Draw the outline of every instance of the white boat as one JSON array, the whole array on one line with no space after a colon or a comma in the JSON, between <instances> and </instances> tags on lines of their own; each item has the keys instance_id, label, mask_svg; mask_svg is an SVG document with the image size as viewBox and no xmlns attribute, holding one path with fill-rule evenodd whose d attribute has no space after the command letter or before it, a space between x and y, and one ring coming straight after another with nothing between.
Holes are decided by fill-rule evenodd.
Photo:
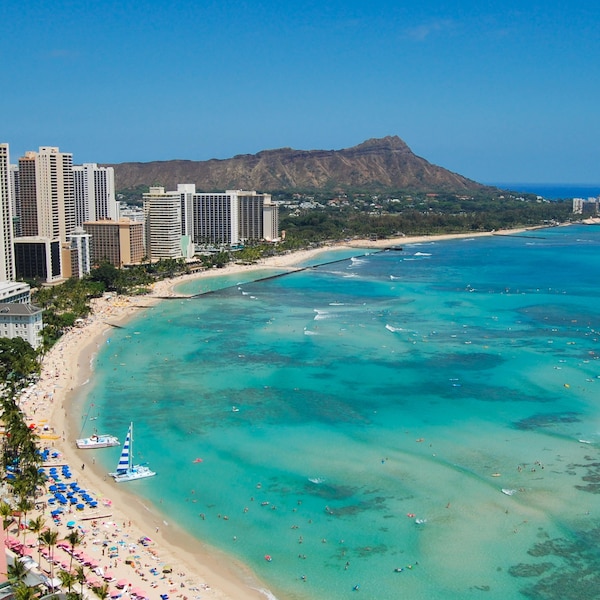
<instances>
[{"instance_id":1,"label":"white boat","mask_svg":"<svg viewBox=\"0 0 600 600\"><path fill-rule=\"evenodd\" d=\"M511 496L515 494L517 490L513 489L506 488L502 488L501 491L506 495Z\"/></svg>"},{"instance_id":2,"label":"white boat","mask_svg":"<svg viewBox=\"0 0 600 600\"><path fill-rule=\"evenodd\" d=\"M157 475L145 465L133 465L133 423L130 423L128 431L118 464L115 472L108 474L113 477L116 482L125 482Z\"/></svg>"},{"instance_id":3,"label":"white boat","mask_svg":"<svg viewBox=\"0 0 600 600\"><path fill-rule=\"evenodd\" d=\"M121 445L117 437L106 434L95 434L89 437L76 440L76 444L79 449L92 449L109 447Z\"/></svg>"}]
</instances>

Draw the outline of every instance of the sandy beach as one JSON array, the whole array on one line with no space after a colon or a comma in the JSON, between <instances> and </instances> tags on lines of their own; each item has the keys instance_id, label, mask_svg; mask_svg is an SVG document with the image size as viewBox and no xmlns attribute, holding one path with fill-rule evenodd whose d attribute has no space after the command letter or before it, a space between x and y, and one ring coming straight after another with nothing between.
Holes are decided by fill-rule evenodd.
<instances>
[{"instance_id":1,"label":"sandy beach","mask_svg":"<svg viewBox=\"0 0 600 600\"><path fill-rule=\"evenodd\" d=\"M66 333L44 358L39 382L22 394L21 407L30 423L35 423L40 433L40 445L49 449L51 463L70 466L73 480L99 501L97 508L64 514L56 525L52 524L49 506L42 511L48 525L59 530L59 541L66 537L73 525L85 535L82 548L94 561L97 579L109 581L106 572L110 574L110 589L114 590L117 583L127 583L119 588L123 598L136 598L132 591L135 587L146 592L148 598L159 598L166 593L171 598L255 599L275 596L246 567L212 548L204 546L173 523L167 523L158 510L127 491L126 486L120 486L97 467L88 451L77 449L74 442L79 433L77 425L69 419L71 402L91 378L94 358L111 328L122 324L143 310L155 305L165 297L174 296L176 285L194 278L218 276L268 268L292 268L323 252L342 248L375 249L423 242L496 235L512 235L524 229L483 233L453 234L437 236L406 237L376 241L358 240L275 256L251 265L229 265L223 268L156 282L150 295L139 297L107 296L92 301L92 313L85 322ZM41 568L50 571L48 560L42 558ZM33 547L31 556L37 561L39 548ZM27 519L36 517L33 512Z\"/></svg>"}]
</instances>

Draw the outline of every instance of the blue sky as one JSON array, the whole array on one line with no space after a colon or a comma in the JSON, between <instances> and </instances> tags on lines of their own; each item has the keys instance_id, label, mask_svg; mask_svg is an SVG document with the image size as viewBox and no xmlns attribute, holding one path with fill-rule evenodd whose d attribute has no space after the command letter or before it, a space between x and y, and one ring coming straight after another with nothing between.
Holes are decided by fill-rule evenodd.
<instances>
[{"instance_id":1,"label":"blue sky","mask_svg":"<svg viewBox=\"0 0 600 600\"><path fill-rule=\"evenodd\" d=\"M26 151L50 144L73 154L75 163L225 158L272 148L341 149L374 137L398 134L420 157L481 182L537 182L596 183L600 181L600 6L592 0L547 1L427 0L314 1L240 0L107 1L97 2L32 0L27 2L3 2L0 8L3 34L0 38L2 85L0 92L0 141L10 142L12 163Z\"/></svg>"}]
</instances>

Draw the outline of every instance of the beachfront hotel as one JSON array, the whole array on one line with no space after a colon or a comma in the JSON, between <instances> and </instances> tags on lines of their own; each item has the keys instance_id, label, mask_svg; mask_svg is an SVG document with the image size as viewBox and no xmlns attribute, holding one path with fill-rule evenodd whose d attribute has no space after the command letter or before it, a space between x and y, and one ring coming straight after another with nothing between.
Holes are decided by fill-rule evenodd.
<instances>
[{"instance_id":1,"label":"beachfront hotel","mask_svg":"<svg viewBox=\"0 0 600 600\"><path fill-rule=\"evenodd\" d=\"M143 194L143 206L145 226L145 238L146 254L149 260L189 258L193 257L193 250L189 236L182 235L182 221L181 198L180 192L165 192L164 187L156 186L150 188L148 193Z\"/></svg>"},{"instance_id":2,"label":"beachfront hotel","mask_svg":"<svg viewBox=\"0 0 600 600\"><path fill-rule=\"evenodd\" d=\"M37 348L41 342L41 331L43 327L42 314L43 310L30 304L16 303L0 303L0 337L13 339L19 337L28 342L33 348Z\"/></svg>"},{"instance_id":3,"label":"beachfront hotel","mask_svg":"<svg viewBox=\"0 0 600 600\"><path fill-rule=\"evenodd\" d=\"M278 207L271 203L271 195L257 193L256 191L228 190L223 193L196 193L194 184L178 184L178 191L181 195L183 221L186 235L190 235L197 250L201 250L208 246L237 246L243 243L261 241L276 241L278 237Z\"/></svg>"}]
</instances>

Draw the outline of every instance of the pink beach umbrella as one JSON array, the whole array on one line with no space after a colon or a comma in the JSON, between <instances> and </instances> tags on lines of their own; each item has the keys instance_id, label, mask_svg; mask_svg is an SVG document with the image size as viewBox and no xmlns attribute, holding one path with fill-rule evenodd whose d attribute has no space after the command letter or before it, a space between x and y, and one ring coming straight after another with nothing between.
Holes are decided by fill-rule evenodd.
<instances>
[{"instance_id":1,"label":"pink beach umbrella","mask_svg":"<svg viewBox=\"0 0 600 600\"><path fill-rule=\"evenodd\" d=\"M128 585L128 580L126 579L119 579L116 584L117 588L123 588Z\"/></svg>"}]
</instances>

